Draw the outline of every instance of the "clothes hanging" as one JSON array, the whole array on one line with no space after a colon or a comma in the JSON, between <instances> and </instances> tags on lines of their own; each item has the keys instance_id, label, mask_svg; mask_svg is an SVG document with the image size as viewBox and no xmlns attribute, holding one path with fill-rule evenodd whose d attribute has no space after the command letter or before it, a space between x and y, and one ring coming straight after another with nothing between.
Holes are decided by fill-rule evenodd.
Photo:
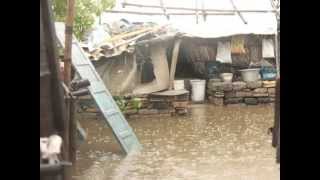
<instances>
[{"instance_id":1,"label":"clothes hanging","mask_svg":"<svg viewBox=\"0 0 320 180\"><path fill-rule=\"evenodd\" d=\"M233 36L231 42L231 53L236 54L244 54L246 53L245 46L245 40L244 36Z\"/></svg>"},{"instance_id":2,"label":"clothes hanging","mask_svg":"<svg viewBox=\"0 0 320 180\"><path fill-rule=\"evenodd\" d=\"M227 41L223 42L218 42L217 51L216 60L221 62L224 63L232 63L231 52L231 45L230 41Z\"/></svg>"},{"instance_id":3,"label":"clothes hanging","mask_svg":"<svg viewBox=\"0 0 320 180\"><path fill-rule=\"evenodd\" d=\"M262 42L262 54L263 58L274 58L275 56L274 48L274 44L272 39L263 39Z\"/></svg>"}]
</instances>

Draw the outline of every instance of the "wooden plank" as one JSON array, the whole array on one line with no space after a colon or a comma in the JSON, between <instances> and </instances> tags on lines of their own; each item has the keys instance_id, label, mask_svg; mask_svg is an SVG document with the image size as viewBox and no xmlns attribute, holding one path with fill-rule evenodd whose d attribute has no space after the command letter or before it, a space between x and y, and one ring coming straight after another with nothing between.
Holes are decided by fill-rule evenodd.
<instances>
[{"instance_id":1,"label":"wooden plank","mask_svg":"<svg viewBox=\"0 0 320 180\"><path fill-rule=\"evenodd\" d=\"M168 90L166 91L151 93L152 95L165 96L174 96L181 95L189 93L189 91L185 90Z\"/></svg>"}]
</instances>

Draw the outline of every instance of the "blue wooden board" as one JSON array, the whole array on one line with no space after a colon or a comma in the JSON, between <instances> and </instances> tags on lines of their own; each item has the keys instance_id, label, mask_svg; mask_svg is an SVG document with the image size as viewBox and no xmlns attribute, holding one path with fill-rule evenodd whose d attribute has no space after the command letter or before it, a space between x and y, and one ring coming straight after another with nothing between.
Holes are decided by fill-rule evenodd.
<instances>
[{"instance_id":1,"label":"blue wooden board","mask_svg":"<svg viewBox=\"0 0 320 180\"><path fill-rule=\"evenodd\" d=\"M88 79L90 82L89 90L92 97L103 115L106 122L112 130L114 135L124 151L128 153L134 150L140 150L142 147L132 129L126 120L104 83L91 62L87 57L75 37L73 37L72 50L72 64L75 69L79 75L83 79ZM65 27L64 23L55 23L57 37L60 44L64 48L65 31Z\"/></svg>"}]
</instances>

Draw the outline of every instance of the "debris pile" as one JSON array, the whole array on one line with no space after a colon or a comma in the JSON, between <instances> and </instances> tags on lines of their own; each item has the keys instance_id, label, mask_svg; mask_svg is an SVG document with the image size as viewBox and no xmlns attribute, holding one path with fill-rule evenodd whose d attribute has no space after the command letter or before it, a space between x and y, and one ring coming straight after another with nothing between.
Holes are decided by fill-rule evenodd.
<instances>
[{"instance_id":1,"label":"debris pile","mask_svg":"<svg viewBox=\"0 0 320 180\"><path fill-rule=\"evenodd\" d=\"M107 24L100 25L93 29L87 36L85 41L81 45L87 55L92 61L96 61L103 57L107 58L120 55L124 52L133 53L134 51L134 46L137 42L145 40L149 40L175 31L167 26L169 25L158 25L154 23L132 23L124 19L119 20L121 21L115 21L111 23Z\"/></svg>"}]
</instances>

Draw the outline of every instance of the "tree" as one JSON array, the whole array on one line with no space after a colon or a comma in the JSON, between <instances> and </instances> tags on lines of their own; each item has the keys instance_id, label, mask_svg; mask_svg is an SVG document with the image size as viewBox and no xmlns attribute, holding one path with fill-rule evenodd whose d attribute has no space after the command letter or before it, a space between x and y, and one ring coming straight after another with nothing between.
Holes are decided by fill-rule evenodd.
<instances>
[{"instance_id":1,"label":"tree","mask_svg":"<svg viewBox=\"0 0 320 180\"><path fill-rule=\"evenodd\" d=\"M76 0L75 6L75 10L74 29L73 27L74 33L77 38L82 40L83 38L84 33L91 28L95 21L95 17L99 17L99 22L101 21L100 17L102 13L104 10L112 8L114 6L115 0ZM67 12L67 0L53 0L53 9L55 21L60 21L64 22L66 17Z\"/></svg>"}]
</instances>

